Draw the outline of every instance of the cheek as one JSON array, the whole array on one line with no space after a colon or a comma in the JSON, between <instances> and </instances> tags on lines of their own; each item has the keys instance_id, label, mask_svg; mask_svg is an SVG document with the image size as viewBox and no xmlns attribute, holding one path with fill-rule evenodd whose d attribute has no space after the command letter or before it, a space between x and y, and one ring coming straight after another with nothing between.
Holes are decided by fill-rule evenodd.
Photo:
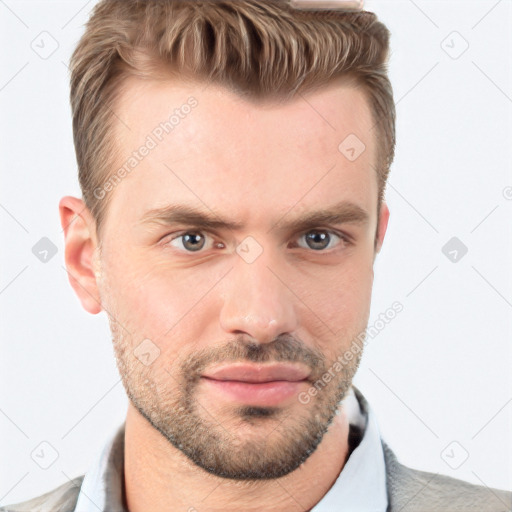
<instances>
[{"instance_id":1,"label":"cheek","mask_svg":"<svg viewBox=\"0 0 512 512\"><path fill-rule=\"evenodd\" d=\"M107 308L130 332L135 345L147 337L157 344L162 351L171 352L175 355L188 340L194 341L200 339L200 332L205 328L206 308L211 308L211 301L214 294L209 292L218 280L217 272L200 271L196 269L180 269L170 268L169 263L153 261L148 258L125 258L110 262L110 271L108 277Z\"/></svg>"},{"instance_id":2,"label":"cheek","mask_svg":"<svg viewBox=\"0 0 512 512\"><path fill-rule=\"evenodd\" d=\"M361 258L354 257L351 261L334 269L330 269L322 278L316 281L315 291L311 296L311 304L307 303L311 309L324 323L328 328L326 330L330 345L335 338L337 346L341 343L348 345L351 339L365 329L368 321L373 281L373 268L371 262Z\"/></svg>"}]
</instances>

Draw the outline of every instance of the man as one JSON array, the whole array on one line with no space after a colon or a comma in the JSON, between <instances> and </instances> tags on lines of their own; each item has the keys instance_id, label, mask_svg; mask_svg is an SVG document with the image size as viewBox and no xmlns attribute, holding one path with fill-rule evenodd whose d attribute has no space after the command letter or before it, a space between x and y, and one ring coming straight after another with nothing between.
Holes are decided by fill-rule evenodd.
<instances>
[{"instance_id":1,"label":"man","mask_svg":"<svg viewBox=\"0 0 512 512\"><path fill-rule=\"evenodd\" d=\"M157 1L111 0L98 3L71 61L71 97L75 143L83 198L63 197L59 206L66 242L66 263L71 283L84 308L93 315L105 310L110 322L116 359L129 402L127 417L90 471L42 496L1 509L7 511L276 511L509 511L511 494L403 467L381 437L371 408L352 382L361 358L370 308L374 261L382 246L390 214L383 195L395 145L393 95L386 73L389 33L371 12L301 11L282 1Z\"/></svg>"}]
</instances>

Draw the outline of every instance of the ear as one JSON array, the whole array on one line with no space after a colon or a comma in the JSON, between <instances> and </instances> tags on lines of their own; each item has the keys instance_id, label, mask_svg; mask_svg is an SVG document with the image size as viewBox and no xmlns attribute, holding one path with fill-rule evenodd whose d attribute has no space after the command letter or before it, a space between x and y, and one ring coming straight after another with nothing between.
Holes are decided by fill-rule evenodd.
<instances>
[{"instance_id":1,"label":"ear","mask_svg":"<svg viewBox=\"0 0 512 512\"><path fill-rule=\"evenodd\" d=\"M380 252L384 239L387 228L390 213L386 203L384 201L381 203L380 212L379 224L378 226L375 247L374 260L377 253Z\"/></svg>"},{"instance_id":2,"label":"ear","mask_svg":"<svg viewBox=\"0 0 512 512\"><path fill-rule=\"evenodd\" d=\"M92 314L96 314L102 311L100 297L96 279L96 258L97 254L96 225L91 213L82 200L71 196L64 196L59 203L59 212L62 226L65 236L65 261L70 283L85 310Z\"/></svg>"}]
</instances>

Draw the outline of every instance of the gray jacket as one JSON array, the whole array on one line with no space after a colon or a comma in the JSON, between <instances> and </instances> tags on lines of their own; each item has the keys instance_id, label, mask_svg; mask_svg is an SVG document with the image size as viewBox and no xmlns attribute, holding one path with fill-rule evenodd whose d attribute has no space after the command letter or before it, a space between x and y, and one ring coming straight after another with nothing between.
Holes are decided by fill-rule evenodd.
<instances>
[{"instance_id":1,"label":"gray jacket","mask_svg":"<svg viewBox=\"0 0 512 512\"><path fill-rule=\"evenodd\" d=\"M382 441L385 457L389 506L387 512L512 512L512 493L507 491L499 490L471 484L467 482L442 475L411 469L399 463L394 452ZM77 501L80 488L84 475L70 481L43 495L21 503L0 507L0 512L73 512ZM339 511L344 510L341 503Z\"/></svg>"}]
</instances>

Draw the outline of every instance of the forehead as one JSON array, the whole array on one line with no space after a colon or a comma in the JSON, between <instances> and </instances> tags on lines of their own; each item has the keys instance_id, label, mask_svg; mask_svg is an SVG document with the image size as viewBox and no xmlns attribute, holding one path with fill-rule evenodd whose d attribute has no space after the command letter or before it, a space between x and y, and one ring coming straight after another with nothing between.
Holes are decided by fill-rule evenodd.
<instances>
[{"instance_id":1,"label":"forehead","mask_svg":"<svg viewBox=\"0 0 512 512\"><path fill-rule=\"evenodd\" d=\"M356 87L334 83L318 91L299 95L285 103L248 101L217 85L212 84L169 81L145 81L130 77L124 85L115 110L118 121L113 125L118 156L114 172L124 166L123 177L110 194L112 215L122 215L134 221L142 217L147 210L175 202L185 202L219 211L245 221L251 219L256 221L267 213L277 217L292 208L307 210L316 204L329 205L347 199L372 213L376 207L377 183L375 174L376 152L371 112L364 93Z\"/></svg>"}]
</instances>

